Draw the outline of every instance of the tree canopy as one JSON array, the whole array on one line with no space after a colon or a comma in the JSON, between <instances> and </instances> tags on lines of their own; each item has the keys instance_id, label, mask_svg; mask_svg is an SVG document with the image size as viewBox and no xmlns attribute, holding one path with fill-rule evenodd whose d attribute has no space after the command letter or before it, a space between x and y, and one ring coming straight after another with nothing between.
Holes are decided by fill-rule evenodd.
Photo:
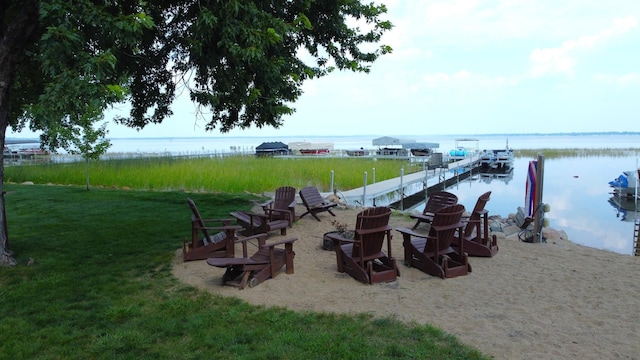
<instances>
[{"instance_id":1,"label":"tree canopy","mask_svg":"<svg viewBox=\"0 0 640 360\"><path fill-rule=\"evenodd\" d=\"M335 69L367 72L378 57L391 51L390 47L379 44L381 36L393 26L383 18L387 8L381 4L365 4L357 0L253 0L77 0L5 0L0 5L0 140L3 146L8 125L18 131L26 127L40 133L42 144L53 150L73 146L73 130L86 113L100 112L117 103L128 102L132 105L129 115L115 120L120 123L139 130L152 123L159 123L172 114L170 105L180 91L188 91L192 100L206 112L205 129L226 132L236 127L263 126L280 127L284 117L294 112L293 104L302 94L303 81L325 76ZM6 231L6 220L1 210L2 226ZM0 169L0 176L4 182L4 171Z\"/></svg>"}]
</instances>

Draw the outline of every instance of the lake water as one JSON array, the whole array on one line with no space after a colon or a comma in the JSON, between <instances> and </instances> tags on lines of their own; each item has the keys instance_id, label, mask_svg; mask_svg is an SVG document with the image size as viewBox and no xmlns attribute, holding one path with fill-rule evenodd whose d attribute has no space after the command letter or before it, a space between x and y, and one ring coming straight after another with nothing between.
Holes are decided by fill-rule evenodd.
<instances>
[{"instance_id":1,"label":"lake water","mask_svg":"<svg viewBox=\"0 0 640 360\"><path fill-rule=\"evenodd\" d=\"M543 202L550 205L551 211L546 214L552 228L565 231L571 241L584 245L624 254L633 254L633 226L638 213L630 212L624 216L609 203L611 192L608 182L619 176L622 171L636 169L639 153L623 157L596 156L555 159L545 159L545 171L543 195ZM332 142L335 149L375 149L371 141L379 136L308 136L269 138L220 136L195 138L112 139L111 152L133 152L183 154L243 152L253 153L255 148L263 142L280 141L286 144L293 141ZM573 134L551 135L530 134L506 135L473 135L464 137L477 139L480 149L499 149L509 145L512 149L571 148L640 148L640 133L628 134ZM517 206L524 206L525 186L528 162L536 159L516 159L512 177L503 179L478 177L463 181L448 190L459 196L459 202L472 209L479 195L487 191L493 191L487 207L491 214L504 216L516 212ZM461 136L449 135L426 136L405 136L420 142L431 142L440 144L439 152L445 153L455 148L456 140Z\"/></svg>"}]
</instances>

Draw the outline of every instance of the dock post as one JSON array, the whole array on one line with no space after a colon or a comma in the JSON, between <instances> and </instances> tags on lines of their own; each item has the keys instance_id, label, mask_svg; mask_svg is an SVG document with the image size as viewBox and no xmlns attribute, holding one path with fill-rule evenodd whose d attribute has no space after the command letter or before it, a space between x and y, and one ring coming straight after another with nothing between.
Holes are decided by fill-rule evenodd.
<instances>
[{"instance_id":1,"label":"dock post","mask_svg":"<svg viewBox=\"0 0 640 360\"><path fill-rule=\"evenodd\" d=\"M535 241L541 244L542 240L542 224L541 220L544 215L544 211L542 210L544 170L544 157L542 154L538 154L538 157L536 171L536 179L535 202L536 206L534 210L534 233L536 237Z\"/></svg>"},{"instance_id":2,"label":"dock post","mask_svg":"<svg viewBox=\"0 0 640 360\"><path fill-rule=\"evenodd\" d=\"M403 211L404 211L403 201L404 199L403 177L404 175L404 167L401 167L400 176L400 210Z\"/></svg>"},{"instance_id":3,"label":"dock post","mask_svg":"<svg viewBox=\"0 0 640 360\"><path fill-rule=\"evenodd\" d=\"M331 170L330 175L330 192L333 193L334 193L334 170Z\"/></svg>"},{"instance_id":4,"label":"dock post","mask_svg":"<svg viewBox=\"0 0 640 360\"><path fill-rule=\"evenodd\" d=\"M364 175L364 182L363 189L362 206L367 206L365 205L366 195L367 177L367 173L365 170ZM375 200L372 201L374 201L373 205L375 206Z\"/></svg>"}]
</instances>

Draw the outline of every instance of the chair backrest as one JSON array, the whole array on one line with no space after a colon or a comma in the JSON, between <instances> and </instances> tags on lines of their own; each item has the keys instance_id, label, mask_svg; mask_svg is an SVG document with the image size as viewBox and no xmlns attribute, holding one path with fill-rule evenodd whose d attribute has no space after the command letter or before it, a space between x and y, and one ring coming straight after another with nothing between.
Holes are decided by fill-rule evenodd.
<instances>
[{"instance_id":1,"label":"chair backrest","mask_svg":"<svg viewBox=\"0 0 640 360\"><path fill-rule=\"evenodd\" d=\"M275 189L275 195L273 203L273 209L288 210L291 205L295 200L296 192L296 188L289 186L283 186Z\"/></svg>"},{"instance_id":2,"label":"chair backrest","mask_svg":"<svg viewBox=\"0 0 640 360\"><path fill-rule=\"evenodd\" d=\"M479 230L480 219L486 205L486 204L490 199L491 191L488 191L479 197L472 212L471 212L469 220L465 228L464 233L465 237L470 236L476 228Z\"/></svg>"},{"instance_id":3,"label":"chair backrest","mask_svg":"<svg viewBox=\"0 0 640 360\"><path fill-rule=\"evenodd\" d=\"M448 206L454 205L458 203L458 197L454 194L449 192L443 191L438 191L430 194L423 210L423 214L434 214L441 209Z\"/></svg>"},{"instance_id":4,"label":"chair backrest","mask_svg":"<svg viewBox=\"0 0 640 360\"><path fill-rule=\"evenodd\" d=\"M324 203L324 199L322 197L319 191L316 187L312 186L307 186L300 190L299 194L306 207L313 207L318 205Z\"/></svg>"},{"instance_id":5,"label":"chair backrest","mask_svg":"<svg viewBox=\"0 0 640 360\"><path fill-rule=\"evenodd\" d=\"M459 222L465 210L464 206L460 204L456 204L444 208L436 212L428 235L430 239L434 239L438 236L437 247L436 245L436 241L427 241L424 251L426 253L444 250L451 246L451 244L457 230L453 225ZM439 227L450 227L452 228L440 231L439 232L435 230Z\"/></svg>"},{"instance_id":6,"label":"chair backrest","mask_svg":"<svg viewBox=\"0 0 640 360\"><path fill-rule=\"evenodd\" d=\"M204 221L197 208L194 201L192 199L188 198L187 200L190 208L191 208L193 214L192 215L192 223L195 223L199 229L203 232L204 235L207 240L210 240L211 238L206 228Z\"/></svg>"},{"instance_id":7,"label":"chair backrest","mask_svg":"<svg viewBox=\"0 0 640 360\"><path fill-rule=\"evenodd\" d=\"M526 216L524 208L518 206L517 211L514 220L516 225L522 230L528 229L529 227L533 227L532 222L533 224L533 218L531 217Z\"/></svg>"},{"instance_id":8,"label":"chair backrest","mask_svg":"<svg viewBox=\"0 0 640 360\"><path fill-rule=\"evenodd\" d=\"M355 231L356 229L355 239L360 240L353 245L352 257L362 257L362 261L377 257L382 249L383 242L388 229L388 225L391 213L391 209L387 207L372 207L360 212L357 216ZM366 234L359 234L357 230L374 230L377 229L380 231L367 232Z\"/></svg>"}]
</instances>

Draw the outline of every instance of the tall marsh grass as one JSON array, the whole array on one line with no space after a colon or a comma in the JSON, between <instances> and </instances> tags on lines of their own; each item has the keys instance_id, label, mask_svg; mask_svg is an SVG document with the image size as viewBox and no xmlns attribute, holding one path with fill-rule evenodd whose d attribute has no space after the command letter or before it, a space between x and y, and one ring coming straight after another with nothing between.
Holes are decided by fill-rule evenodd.
<instances>
[{"instance_id":1,"label":"tall marsh grass","mask_svg":"<svg viewBox=\"0 0 640 360\"><path fill-rule=\"evenodd\" d=\"M95 161L90 163L89 172L91 186L111 187L161 191L176 190L206 192L240 193L242 192L261 193L284 185L299 188L306 186L316 186L322 191L329 191L331 184L331 172L334 172L334 187L341 190L361 187L364 183L364 173L367 172L368 183L398 177L403 167L406 174L421 170L420 165L412 166L408 162L399 160L378 160L367 158L259 158L244 156L197 158L177 158L169 157ZM68 185L85 185L85 163L64 163L62 164L49 164L10 166L5 169L5 181L19 183L29 181L39 184L50 183Z\"/></svg>"},{"instance_id":2,"label":"tall marsh grass","mask_svg":"<svg viewBox=\"0 0 640 360\"><path fill-rule=\"evenodd\" d=\"M514 157L520 157L535 158L539 153L550 159L555 158L580 157L609 156L614 157L640 156L640 148L631 148L627 149L621 148L599 148L589 149L579 148L557 149L546 148L542 149L534 149L514 150Z\"/></svg>"}]
</instances>

